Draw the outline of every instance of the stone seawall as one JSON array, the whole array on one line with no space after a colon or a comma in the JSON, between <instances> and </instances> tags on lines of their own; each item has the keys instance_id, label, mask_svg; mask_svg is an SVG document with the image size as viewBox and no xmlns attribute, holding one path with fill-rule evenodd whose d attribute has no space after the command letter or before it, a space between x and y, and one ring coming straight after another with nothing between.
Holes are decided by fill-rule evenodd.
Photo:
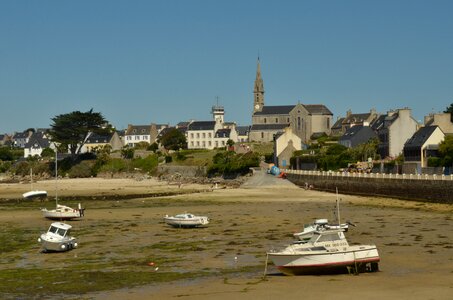
<instances>
[{"instance_id":1,"label":"stone seawall","mask_svg":"<svg viewBox=\"0 0 453 300\"><path fill-rule=\"evenodd\" d=\"M338 188L339 192L343 194L350 194L368 196L378 196L402 199L438 203L453 204L453 181L449 180L404 179L378 178L367 178L339 176L324 176L305 174L287 174L287 179L299 186L303 187L307 184L312 185L315 190L319 190L333 192Z\"/></svg>"}]
</instances>

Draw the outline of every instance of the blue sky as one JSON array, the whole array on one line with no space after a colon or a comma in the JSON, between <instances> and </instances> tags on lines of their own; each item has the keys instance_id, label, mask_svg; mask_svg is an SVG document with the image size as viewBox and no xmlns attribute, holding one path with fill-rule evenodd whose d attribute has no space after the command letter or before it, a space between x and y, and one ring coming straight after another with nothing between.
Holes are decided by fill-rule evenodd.
<instances>
[{"instance_id":1,"label":"blue sky","mask_svg":"<svg viewBox=\"0 0 453 300\"><path fill-rule=\"evenodd\" d=\"M349 108L358 113L375 108L380 112L410 106L417 121L429 113L442 111L453 102L453 1L344 0L330 1L254 1L250 0L130 1L100 0L80 1L15 1L2 0L0 6L0 133L8 133L34 127L48 127L52 117L75 110L86 111L92 108L121 130L129 124L174 123L191 119L211 120L210 109L219 96L219 103L225 107L227 121L234 121L241 125L250 124L257 56L260 55L266 105L325 104L334 114L334 118L344 115Z\"/></svg>"}]
</instances>

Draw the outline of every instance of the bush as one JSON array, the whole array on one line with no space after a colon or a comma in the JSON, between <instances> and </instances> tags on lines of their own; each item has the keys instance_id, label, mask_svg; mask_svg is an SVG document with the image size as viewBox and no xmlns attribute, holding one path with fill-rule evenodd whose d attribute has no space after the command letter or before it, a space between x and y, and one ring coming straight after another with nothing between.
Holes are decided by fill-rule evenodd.
<instances>
[{"instance_id":1,"label":"bush","mask_svg":"<svg viewBox=\"0 0 453 300\"><path fill-rule=\"evenodd\" d=\"M176 153L176 160L179 161L183 161L187 159L187 157L185 153L186 152L180 151Z\"/></svg>"},{"instance_id":2,"label":"bush","mask_svg":"<svg viewBox=\"0 0 453 300\"><path fill-rule=\"evenodd\" d=\"M151 172L155 170L158 164L158 156L153 154L154 155L149 155L145 158L137 158L132 160L132 166L134 169L138 169L145 172Z\"/></svg>"},{"instance_id":3,"label":"bush","mask_svg":"<svg viewBox=\"0 0 453 300\"><path fill-rule=\"evenodd\" d=\"M171 163L172 161L172 156L167 155L166 157L165 155L165 162L167 163Z\"/></svg>"},{"instance_id":4,"label":"bush","mask_svg":"<svg viewBox=\"0 0 453 300\"><path fill-rule=\"evenodd\" d=\"M69 170L68 175L71 178L88 178L93 176L97 176L93 172L92 165L93 167L93 162L87 161L83 161L76 165L75 165Z\"/></svg>"},{"instance_id":5,"label":"bush","mask_svg":"<svg viewBox=\"0 0 453 300\"><path fill-rule=\"evenodd\" d=\"M0 173L4 173L10 170L12 166L12 163L10 161L4 162L0 161Z\"/></svg>"},{"instance_id":6,"label":"bush","mask_svg":"<svg viewBox=\"0 0 453 300\"><path fill-rule=\"evenodd\" d=\"M217 175L227 177L234 177L238 175L243 175L248 173L250 167L255 167L259 166L260 159L258 154L250 152L243 154L236 154L230 151L224 151L216 154L213 158L213 164L208 170L208 176L215 176Z\"/></svg>"}]
</instances>

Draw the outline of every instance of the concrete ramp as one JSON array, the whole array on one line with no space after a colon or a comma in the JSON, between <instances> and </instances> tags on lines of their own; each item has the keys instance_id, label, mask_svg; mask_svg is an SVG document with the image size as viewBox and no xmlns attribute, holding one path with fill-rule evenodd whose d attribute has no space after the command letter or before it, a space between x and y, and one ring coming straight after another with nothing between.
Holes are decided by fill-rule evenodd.
<instances>
[{"instance_id":1,"label":"concrete ramp","mask_svg":"<svg viewBox=\"0 0 453 300\"><path fill-rule=\"evenodd\" d=\"M253 175L245 182L241 186L241 188L264 188L269 187L267 188L282 187L298 187L286 179L280 178L276 176L269 174L265 171L261 169L261 170L254 169Z\"/></svg>"}]
</instances>

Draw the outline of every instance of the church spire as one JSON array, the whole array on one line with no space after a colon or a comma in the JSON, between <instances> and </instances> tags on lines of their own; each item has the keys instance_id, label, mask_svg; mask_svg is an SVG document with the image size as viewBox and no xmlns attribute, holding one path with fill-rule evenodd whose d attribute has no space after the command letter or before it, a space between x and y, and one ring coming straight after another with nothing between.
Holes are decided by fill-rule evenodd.
<instances>
[{"instance_id":1,"label":"church spire","mask_svg":"<svg viewBox=\"0 0 453 300\"><path fill-rule=\"evenodd\" d=\"M261 111L264 105L264 85L261 76L260 60L258 56L257 65L257 69L255 82L254 87L254 103L253 112Z\"/></svg>"}]
</instances>

